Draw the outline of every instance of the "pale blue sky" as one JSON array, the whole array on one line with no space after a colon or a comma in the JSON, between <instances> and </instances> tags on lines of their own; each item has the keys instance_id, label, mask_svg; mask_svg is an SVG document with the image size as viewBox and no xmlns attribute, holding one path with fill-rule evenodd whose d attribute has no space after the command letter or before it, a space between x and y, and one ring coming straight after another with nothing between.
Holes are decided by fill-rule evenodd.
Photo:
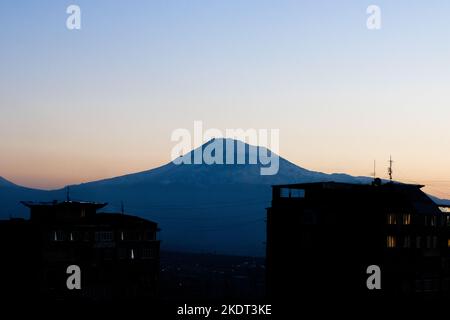
<instances>
[{"instance_id":1,"label":"pale blue sky","mask_svg":"<svg viewBox=\"0 0 450 320\"><path fill-rule=\"evenodd\" d=\"M450 196L450 131L447 124L450 117L450 3L442 1L265 1L258 0L211 1L12 1L0 3L0 175L15 182L35 187L50 188L147 169L169 161L171 147L170 134L176 128L192 128L194 120L203 120L206 127L224 128L280 128L280 155L306 168L323 171L367 175L371 172L373 159L378 160L380 176L384 176L389 153L394 156L397 178L409 182L430 183L428 191L440 196ZM65 27L66 7L71 4L80 5L82 12L82 30L70 31ZM372 32L366 28L366 7L372 3L382 9L382 30Z\"/></svg>"}]
</instances>

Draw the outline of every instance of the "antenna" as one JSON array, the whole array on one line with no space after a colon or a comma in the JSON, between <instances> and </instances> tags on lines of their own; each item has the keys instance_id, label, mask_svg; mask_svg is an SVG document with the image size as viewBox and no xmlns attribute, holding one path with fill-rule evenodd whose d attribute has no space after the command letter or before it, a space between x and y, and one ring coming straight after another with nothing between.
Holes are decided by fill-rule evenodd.
<instances>
[{"instance_id":1,"label":"antenna","mask_svg":"<svg viewBox=\"0 0 450 320\"><path fill-rule=\"evenodd\" d=\"M376 169L376 160L374 160L373 163L373 179L372 186L381 186L382 182L380 178L377 178Z\"/></svg>"},{"instance_id":2,"label":"antenna","mask_svg":"<svg viewBox=\"0 0 450 320\"><path fill-rule=\"evenodd\" d=\"M393 170L393 163L392 156L390 156L389 162L388 173L390 181L392 182Z\"/></svg>"},{"instance_id":3,"label":"antenna","mask_svg":"<svg viewBox=\"0 0 450 320\"><path fill-rule=\"evenodd\" d=\"M373 174L375 180L376 178L376 160L374 160L373 167L374 165L374 169Z\"/></svg>"}]
</instances>

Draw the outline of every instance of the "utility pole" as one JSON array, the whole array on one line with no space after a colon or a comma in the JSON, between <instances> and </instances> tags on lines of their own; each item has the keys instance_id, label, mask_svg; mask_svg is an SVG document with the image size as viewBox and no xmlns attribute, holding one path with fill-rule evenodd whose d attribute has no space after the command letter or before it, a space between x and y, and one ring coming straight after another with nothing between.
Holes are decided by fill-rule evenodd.
<instances>
[{"instance_id":1,"label":"utility pole","mask_svg":"<svg viewBox=\"0 0 450 320\"><path fill-rule=\"evenodd\" d=\"M375 180L376 178L376 160L374 160L374 167L373 176Z\"/></svg>"}]
</instances>

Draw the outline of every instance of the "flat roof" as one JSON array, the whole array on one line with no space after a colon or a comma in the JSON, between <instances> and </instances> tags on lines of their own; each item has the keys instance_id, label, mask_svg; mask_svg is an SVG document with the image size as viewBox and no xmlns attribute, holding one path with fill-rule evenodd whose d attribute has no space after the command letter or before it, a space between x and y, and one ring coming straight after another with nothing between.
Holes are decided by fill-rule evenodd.
<instances>
[{"instance_id":1,"label":"flat roof","mask_svg":"<svg viewBox=\"0 0 450 320\"><path fill-rule=\"evenodd\" d=\"M348 183L329 181L324 182L299 183L290 184L272 185L273 188L286 188L295 189L315 187L324 187L343 188L362 187L360 188L375 187L386 187L407 188L421 188L425 185L410 184L398 183L382 183L381 185L375 186L371 184L367 183Z\"/></svg>"},{"instance_id":2,"label":"flat roof","mask_svg":"<svg viewBox=\"0 0 450 320\"><path fill-rule=\"evenodd\" d=\"M108 203L87 202L79 201L59 201L55 200L53 201L44 202L26 201L21 201L21 203L27 207L31 208L40 207L65 206L76 206L93 207L98 209L101 208L105 207Z\"/></svg>"},{"instance_id":3,"label":"flat roof","mask_svg":"<svg viewBox=\"0 0 450 320\"><path fill-rule=\"evenodd\" d=\"M152 224L157 225L157 222L144 218L133 215L121 213L114 213L108 212L106 213L100 212L95 215L88 218L88 221L90 221L98 223L104 222L113 223L117 223L121 224L126 223L148 223Z\"/></svg>"}]
</instances>

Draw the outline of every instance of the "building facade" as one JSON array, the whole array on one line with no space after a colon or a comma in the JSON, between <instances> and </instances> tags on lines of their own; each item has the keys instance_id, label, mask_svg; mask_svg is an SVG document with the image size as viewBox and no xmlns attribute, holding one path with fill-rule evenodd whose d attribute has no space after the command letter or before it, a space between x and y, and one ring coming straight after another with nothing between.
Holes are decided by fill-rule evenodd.
<instances>
[{"instance_id":1,"label":"building facade","mask_svg":"<svg viewBox=\"0 0 450 320\"><path fill-rule=\"evenodd\" d=\"M333 182L298 184L273 186L272 206L267 209L267 277L268 289L272 297L293 298L287 292L296 292L311 299L366 298L380 299L398 297L431 299L449 296L450 268L450 255L449 214L448 209L438 206L421 190L422 186L391 183L383 184L378 180L371 185L337 183ZM367 281L373 273L368 266L379 266L381 278L381 288L369 289Z\"/></svg>"},{"instance_id":2,"label":"building facade","mask_svg":"<svg viewBox=\"0 0 450 320\"><path fill-rule=\"evenodd\" d=\"M104 301L134 299L145 299L156 296L158 291L159 259L160 243L157 239L157 223L130 215L117 213L97 213L106 203L63 201L55 202L23 202L24 205L30 208L30 219L11 219L0 222L0 247L2 258L1 275L3 284L1 290L10 297L50 300L67 300ZM67 271L69 266L78 266L80 271L81 289L68 289L67 280L71 273Z\"/></svg>"}]
</instances>

